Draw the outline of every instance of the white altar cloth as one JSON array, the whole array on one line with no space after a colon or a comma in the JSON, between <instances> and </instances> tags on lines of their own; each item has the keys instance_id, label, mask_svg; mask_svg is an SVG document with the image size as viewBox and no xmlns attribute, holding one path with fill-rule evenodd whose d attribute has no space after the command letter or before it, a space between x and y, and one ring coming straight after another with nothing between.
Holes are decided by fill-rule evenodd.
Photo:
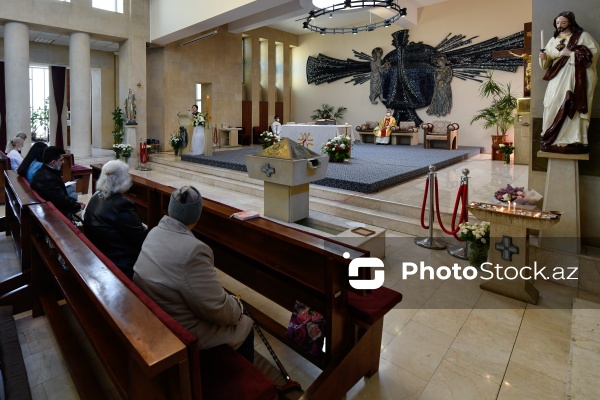
<instances>
[{"instance_id":1,"label":"white altar cloth","mask_svg":"<svg viewBox=\"0 0 600 400\"><path fill-rule=\"evenodd\" d=\"M281 126L281 138L286 137L304 146L317 153L321 153L321 148L328 140L340 135L347 134L354 142L354 135L352 125L318 125L296 124L285 124Z\"/></svg>"}]
</instances>

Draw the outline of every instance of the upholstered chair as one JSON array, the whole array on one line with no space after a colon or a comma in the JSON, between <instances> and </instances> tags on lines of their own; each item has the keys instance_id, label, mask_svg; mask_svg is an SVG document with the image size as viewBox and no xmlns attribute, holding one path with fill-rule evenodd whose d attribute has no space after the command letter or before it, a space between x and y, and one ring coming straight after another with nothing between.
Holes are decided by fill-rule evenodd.
<instances>
[{"instance_id":1,"label":"upholstered chair","mask_svg":"<svg viewBox=\"0 0 600 400\"><path fill-rule=\"evenodd\" d=\"M446 148L449 150L458 148L458 134L459 124L446 121L437 120L431 123L425 123L421 125L424 133L424 148L431 148L431 141L446 141Z\"/></svg>"}]
</instances>

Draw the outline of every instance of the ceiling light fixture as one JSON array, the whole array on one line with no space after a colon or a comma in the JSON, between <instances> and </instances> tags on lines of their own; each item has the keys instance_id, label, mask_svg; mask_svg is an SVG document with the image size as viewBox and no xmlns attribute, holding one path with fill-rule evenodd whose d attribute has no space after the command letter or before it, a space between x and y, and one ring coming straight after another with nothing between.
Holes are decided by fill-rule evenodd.
<instances>
[{"instance_id":1,"label":"ceiling light fixture","mask_svg":"<svg viewBox=\"0 0 600 400\"><path fill-rule=\"evenodd\" d=\"M311 10L308 16L303 23L303 28L315 32L322 34L343 34L350 33L354 34L364 31L372 31L380 27L388 27L401 18L407 16L407 8L402 8L393 0L344 0L342 3L341 0L335 0L325 3L313 0L313 4L318 5L324 4L328 6L315 10ZM325 27L316 25L313 21L318 17L329 14L330 19L336 11L340 11L361 9L362 8L385 8L393 12L394 15L381 21L353 27ZM338 1L337 5L332 3Z\"/></svg>"},{"instance_id":2,"label":"ceiling light fixture","mask_svg":"<svg viewBox=\"0 0 600 400\"><path fill-rule=\"evenodd\" d=\"M182 43L179 45L182 46L188 45L194 42L210 37L215 36L218 32L219 31L215 30L214 31L201 35L190 40Z\"/></svg>"}]
</instances>

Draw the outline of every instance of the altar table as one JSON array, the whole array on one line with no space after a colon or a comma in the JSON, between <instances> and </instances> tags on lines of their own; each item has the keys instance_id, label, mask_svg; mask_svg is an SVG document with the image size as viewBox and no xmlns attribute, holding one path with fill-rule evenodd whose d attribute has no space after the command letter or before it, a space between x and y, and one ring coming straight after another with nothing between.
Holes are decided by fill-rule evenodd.
<instances>
[{"instance_id":1,"label":"altar table","mask_svg":"<svg viewBox=\"0 0 600 400\"><path fill-rule=\"evenodd\" d=\"M354 137L352 125L319 125L297 124L285 124L281 126L281 138L287 137L317 153L320 153L322 147L328 140L340 135L346 134L351 137L351 140L354 141Z\"/></svg>"}]
</instances>

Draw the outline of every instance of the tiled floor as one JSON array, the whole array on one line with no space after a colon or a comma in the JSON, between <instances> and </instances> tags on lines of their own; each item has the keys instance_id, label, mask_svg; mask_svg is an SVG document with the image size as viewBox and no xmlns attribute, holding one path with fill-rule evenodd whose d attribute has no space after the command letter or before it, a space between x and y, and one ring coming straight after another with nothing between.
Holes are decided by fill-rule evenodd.
<instances>
[{"instance_id":1,"label":"tiled floor","mask_svg":"<svg viewBox=\"0 0 600 400\"><path fill-rule=\"evenodd\" d=\"M478 280L446 281L400 280L400 270L403 260L422 260L431 265L450 265L467 262L449 256L445 251L432 251L414 245L411 238L401 233L388 231L385 265L386 271L386 285L403 293L404 299L398 308L390 311L385 318L379 372L369 379L363 379L348 392L346 399L456 399L460 400L511 399L565 399L571 330L572 302L577 290L542 281L535 282L540 292L540 303L536 307L480 290ZM78 399L45 319L34 319L25 314L17 318L19 334L35 399ZM488 156L483 155L439 171L440 203L453 205L462 169L470 169L470 199L487 201L496 189L509 183L527 187L527 167L490 161ZM292 377L306 388L321 371L272 338L271 344ZM245 209L263 210L263 199L195 182L191 182L207 197ZM369 196L412 205L421 205L424 184L421 178ZM273 316L284 325L289 319L289 311L270 304L258 294L223 275L223 285L241 294L244 298ZM173 186L189 184L187 180L152 171L146 177ZM257 339L256 348L266 359L271 359L264 345ZM0 242L3 270L8 246ZM311 217L325 217L311 212Z\"/></svg>"}]
</instances>

